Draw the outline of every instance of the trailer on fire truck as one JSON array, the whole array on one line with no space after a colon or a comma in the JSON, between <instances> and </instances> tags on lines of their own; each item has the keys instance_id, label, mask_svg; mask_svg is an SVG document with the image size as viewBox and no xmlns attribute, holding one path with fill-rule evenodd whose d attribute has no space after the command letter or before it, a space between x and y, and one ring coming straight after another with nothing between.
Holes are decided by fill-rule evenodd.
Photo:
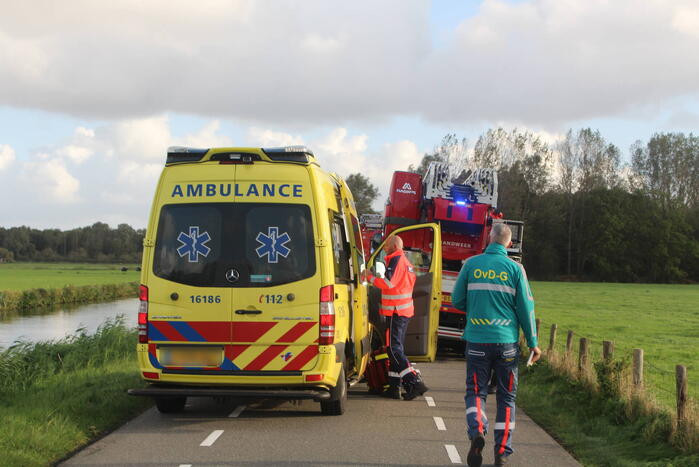
<instances>
[{"instance_id":1,"label":"trailer on fire truck","mask_svg":"<svg viewBox=\"0 0 699 467\"><path fill-rule=\"evenodd\" d=\"M502 222L509 225L513 233L512 244L507 249L509 257L521 262L522 248L523 222L503 219L503 214L497 210L498 190L497 172L492 168L476 168L460 180L452 180L448 164L432 162L424 176L417 173L397 171L393 175L381 233L384 238L398 228L410 225L431 222L440 223L442 234L442 305L440 309L438 336L440 340L460 340L466 323L465 313L452 307L451 296L459 271L467 258L482 253L487 245L489 233L494 223ZM401 235L406 250L432 251L431 239L427 239L419 232ZM375 222L371 227L364 227L365 241L376 238Z\"/></svg>"}]
</instances>

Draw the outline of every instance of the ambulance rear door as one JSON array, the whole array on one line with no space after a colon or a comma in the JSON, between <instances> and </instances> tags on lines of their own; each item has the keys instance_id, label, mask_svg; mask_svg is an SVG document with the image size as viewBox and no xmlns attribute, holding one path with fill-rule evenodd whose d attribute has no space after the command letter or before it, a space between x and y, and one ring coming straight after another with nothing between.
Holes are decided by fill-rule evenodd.
<instances>
[{"instance_id":1,"label":"ambulance rear door","mask_svg":"<svg viewBox=\"0 0 699 467\"><path fill-rule=\"evenodd\" d=\"M378 274L385 269L383 247L390 236L399 235L403 241L405 257L413 264L417 278L413 292L413 298L415 313L408 326L405 341L405 353L413 361L434 361L436 356L439 313L441 298L442 259L441 254L441 229L435 222L404 227L394 230L384 241L371 257L367 266ZM376 329L383 335L386 331L385 322L379 314L381 291L373 286L369 285L369 304L370 318Z\"/></svg>"},{"instance_id":2,"label":"ambulance rear door","mask_svg":"<svg viewBox=\"0 0 699 467\"><path fill-rule=\"evenodd\" d=\"M226 219L234 198L234 188L230 182L234 178L235 166L183 165L179 167L168 167L164 173L156 210L152 271L148 271L149 303L148 330L150 362L154 367L171 374L217 374L233 368L226 355L232 332L230 320L231 298L225 275L225 264L229 241L224 235Z\"/></svg>"},{"instance_id":3,"label":"ambulance rear door","mask_svg":"<svg viewBox=\"0 0 699 467\"><path fill-rule=\"evenodd\" d=\"M295 376L314 367L318 358L320 276L315 240L317 236L315 225L312 193L307 169L302 165L257 163L237 166L236 185L239 195L225 236L233 244L227 273L231 294L230 320L232 324L231 351L230 357L236 374L266 376ZM265 383L260 378L258 384Z\"/></svg>"}]
</instances>

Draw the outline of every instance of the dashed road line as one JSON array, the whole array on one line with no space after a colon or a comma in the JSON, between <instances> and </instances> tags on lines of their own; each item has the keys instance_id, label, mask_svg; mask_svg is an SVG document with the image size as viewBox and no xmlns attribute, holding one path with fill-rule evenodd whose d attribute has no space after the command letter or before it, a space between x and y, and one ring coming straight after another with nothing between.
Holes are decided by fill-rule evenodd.
<instances>
[{"instance_id":1,"label":"dashed road line","mask_svg":"<svg viewBox=\"0 0 699 467\"><path fill-rule=\"evenodd\" d=\"M192 464L180 464L179 467L192 467Z\"/></svg>"},{"instance_id":2,"label":"dashed road line","mask_svg":"<svg viewBox=\"0 0 699 467\"><path fill-rule=\"evenodd\" d=\"M239 417L242 412L246 409L246 405L240 405L236 407L236 409L227 417L231 418L235 418Z\"/></svg>"},{"instance_id":3,"label":"dashed road line","mask_svg":"<svg viewBox=\"0 0 699 467\"><path fill-rule=\"evenodd\" d=\"M199 445L202 446L208 446L206 447L213 445L216 440L223 434L224 430L215 430Z\"/></svg>"},{"instance_id":4,"label":"dashed road line","mask_svg":"<svg viewBox=\"0 0 699 467\"><path fill-rule=\"evenodd\" d=\"M425 400L426 400L428 406L431 407L435 407L436 405L433 398L429 396L425 396Z\"/></svg>"},{"instance_id":5,"label":"dashed road line","mask_svg":"<svg viewBox=\"0 0 699 467\"><path fill-rule=\"evenodd\" d=\"M446 450L448 455L450 459L453 464L461 464L462 462L461 458L455 446L453 445L445 445Z\"/></svg>"},{"instance_id":6,"label":"dashed road line","mask_svg":"<svg viewBox=\"0 0 699 467\"><path fill-rule=\"evenodd\" d=\"M433 417L434 421L436 426L439 431L446 431L446 427L444 421L442 417Z\"/></svg>"}]
</instances>

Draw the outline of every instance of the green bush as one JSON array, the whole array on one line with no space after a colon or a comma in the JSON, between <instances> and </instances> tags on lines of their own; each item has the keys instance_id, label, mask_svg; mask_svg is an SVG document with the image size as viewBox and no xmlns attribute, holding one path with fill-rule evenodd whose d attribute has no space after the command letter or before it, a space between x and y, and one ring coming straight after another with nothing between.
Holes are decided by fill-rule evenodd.
<instances>
[{"instance_id":1,"label":"green bush","mask_svg":"<svg viewBox=\"0 0 699 467\"><path fill-rule=\"evenodd\" d=\"M74 335L58 341L33 343L21 342L0 353L0 450L0 466L40 466L53 465L65 456L125 422L152 403L149 399L127 396L126 389L143 386L135 360L136 346L136 330L124 327L123 316L106 322L92 336L79 329Z\"/></svg>"},{"instance_id":2,"label":"green bush","mask_svg":"<svg viewBox=\"0 0 699 467\"><path fill-rule=\"evenodd\" d=\"M125 328L124 317L120 315L103 323L94 334L88 335L84 329L78 329L75 334L59 341L33 342L20 341L0 353L0 394L5 394L28 388L45 377L59 373L75 371L82 368L97 367L107 362L132 355L134 351L136 339L134 330Z\"/></svg>"}]
</instances>

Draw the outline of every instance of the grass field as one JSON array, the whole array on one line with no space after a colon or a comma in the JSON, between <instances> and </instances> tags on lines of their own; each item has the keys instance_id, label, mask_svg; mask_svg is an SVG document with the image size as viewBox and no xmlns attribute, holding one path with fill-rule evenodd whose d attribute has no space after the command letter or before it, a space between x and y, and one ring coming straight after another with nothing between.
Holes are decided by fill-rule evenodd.
<instances>
[{"instance_id":1,"label":"grass field","mask_svg":"<svg viewBox=\"0 0 699 467\"><path fill-rule=\"evenodd\" d=\"M114 284L139 281L140 274L136 269L136 265L72 263L0 263L0 291L6 290L17 291L39 288L49 289L63 287L67 285L79 286L88 285ZM125 272L120 271L122 266L126 266L129 270Z\"/></svg>"},{"instance_id":2,"label":"grass field","mask_svg":"<svg viewBox=\"0 0 699 467\"><path fill-rule=\"evenodd\" d=\"M595 361L601 353L603 340L615 341L615 358L631 358L633 348L643 348L645 364L644 373L647 388L664 406L675 407L675 365L680 364L687 366L689 385L689 395L699 401L699 302L699 285L622 284L588 283L532 282L531 286L535 297L537 315L542 321L540 332L540 348L547 349L551 324L558 324L557 350L564 351L567 331L574 330L574 351L577 355L579 337L585 337L591 340L591 351Z\"/></svg>"}]
</instances>

